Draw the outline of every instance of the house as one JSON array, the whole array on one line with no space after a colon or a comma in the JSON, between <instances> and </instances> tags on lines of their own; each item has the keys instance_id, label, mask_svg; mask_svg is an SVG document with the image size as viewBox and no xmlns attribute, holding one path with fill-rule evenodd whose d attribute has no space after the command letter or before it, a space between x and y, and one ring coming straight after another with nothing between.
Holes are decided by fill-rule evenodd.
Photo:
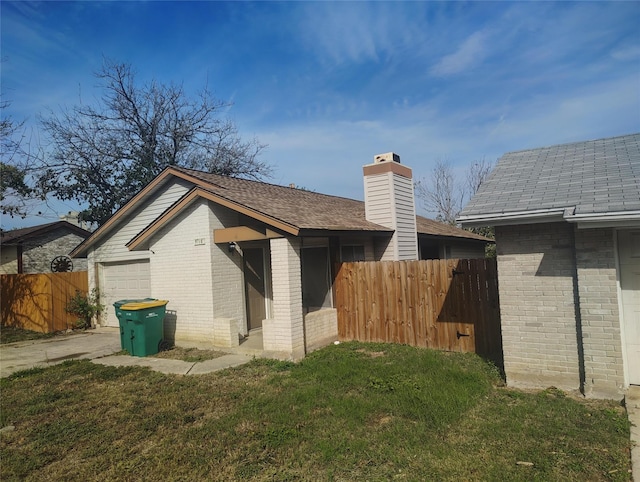
<instances>
[{"instance_id":1,"label":"house","mask_svg":"<svg viewBox=\"0 0 640 482\"><path fill-rule=\"evenodd\" d=\"M459 220L464 226L495 226L504 359L507 382L512 386L535 387L555 386L564 389L580 389L586 396L616 398L631 384L640 385L640 134L622 136L508 153L499 160L492 174L461 213Z\"/></svg>"},{"instance_id":2,"label":"house","mask_svg":"<svg viewBox=\"0 0 640 482\"><path fill-rule=\"evenodd\" d=\"M398 156L391 153L375 157L375 163L364 166L365 202L260 182L210 174L179 167L168 167L117 212L74 251L73 256L88 256L90 289L97 286L108 308L115 300L150 297L170 300L165 321L165 338L206 342L219 347L238 346L239 338L261 328L264 351L276 357L298 359L309 351L337 338L337 315L333 305L332 282L339 261L418 259L421 246L431 255L441 250L454 255L483 256L487 238L416 216L411 169L401 164ZM102 323L111 326L119 325L113 309L108 309Z\"/></svg>"},{"instance_id":3,"label":"house","mask_svg":"<svg viewBox=\"0 0 640 482\"><path fill-rule=\"evenodd\" d=\"M66 221L58 221L51 223L7 231L1 231L0 236L0 273L4 274L25 273L46 273L54 271L87 271L87 260L79 258L72 261L68 254L92 233Z\"/></svg>"}]
</instances>

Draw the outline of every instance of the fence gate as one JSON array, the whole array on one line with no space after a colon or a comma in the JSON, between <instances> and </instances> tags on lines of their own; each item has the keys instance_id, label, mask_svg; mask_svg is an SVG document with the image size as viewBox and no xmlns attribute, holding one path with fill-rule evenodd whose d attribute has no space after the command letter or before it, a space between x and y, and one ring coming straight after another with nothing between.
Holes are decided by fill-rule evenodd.
<instances>
[{"instance_id":1,"label":"fence gate","mask_svg":"<svg viewBox=\"0 0 640 482\"><path fill-rule=\"evenodd\" d=\"M339 338L344 341L351 340L399 343L422 347L465 352L474 352L502 366L502 355L496 259L466 259L459 260L390 261L342 263L337 273L335 287Z\"/></svg>"}]
</instances>

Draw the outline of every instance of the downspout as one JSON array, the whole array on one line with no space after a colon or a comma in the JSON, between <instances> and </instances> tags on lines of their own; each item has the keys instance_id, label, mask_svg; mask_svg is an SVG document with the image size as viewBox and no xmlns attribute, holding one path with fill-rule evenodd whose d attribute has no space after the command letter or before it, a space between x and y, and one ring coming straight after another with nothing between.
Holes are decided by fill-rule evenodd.
<instances>
[{"instance_id":1,"label":"downspout","mask_svg":"<svg viewBox=\"0 0 640 482\"><path fill-rule=\"evenodd\" d=\"M578 265L576 243L575 234L576 226L570 224L571 228L570 233L572 254L574 263L572 277L576 327L577 349L579 374L580 392L585 396L586 377L586 373L584 353L583 334L580 302L578 278Z\"/></svg>"}]
</instances>

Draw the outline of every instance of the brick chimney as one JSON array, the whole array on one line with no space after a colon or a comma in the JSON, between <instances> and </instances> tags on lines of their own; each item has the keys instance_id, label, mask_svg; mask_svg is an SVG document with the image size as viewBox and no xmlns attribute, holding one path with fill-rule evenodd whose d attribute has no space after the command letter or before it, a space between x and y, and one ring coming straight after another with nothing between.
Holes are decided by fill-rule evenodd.
<instances>
[{"instance_id":1,"label":"brick chimney","mask_svg":"<svg viewBox=\"0 0 640 482\"><path fill-rule=\"evenodd\" d=\"M365 215L367 220L395 231L390 241L379 244L375 247L377 258L383 260L418 260L418 249L415 206L412 176L412 171L409 167L401 165L400 158L397 154L391 152L374 156L374 163L363 166L365 199Z\"/></svg>"}]
</instances>

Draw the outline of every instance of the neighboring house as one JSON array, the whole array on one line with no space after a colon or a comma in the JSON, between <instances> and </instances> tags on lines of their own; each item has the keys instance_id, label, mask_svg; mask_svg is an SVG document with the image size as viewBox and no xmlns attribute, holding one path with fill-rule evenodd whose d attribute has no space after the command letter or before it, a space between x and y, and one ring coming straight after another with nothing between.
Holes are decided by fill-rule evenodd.
<instances>
[{"instance_id":1,"label":"neighboring house","mask_svg":"<svg viewBox=\"0 0 640 482\"><path fill-rule=\"evenodd\" d=\"M66 261L62 257L68 258L69 253L88 237L91 233L66 221L60 221L26 228L0 232L0 273L4 274L25 273L47 273L52 271L52 264L59 266ZM87 271L87 260L79 258L72 260L72 271Z\"/></svg>"},{"instance_id":2,"label":"neighboring house","mask_svg":"<svg viewBox=\"0 0 640 482\"><path fill-rule=\"evenodd\" d=\"M461 213L459 220L465 226L495 225L505 372L509 385L539 387L554 386L565 389L581 389L586 396L616 398L631 384L640 384L640 133L617 137L508 153L499 160L492 174Z\"/></svg>"},{"instance_id":3,"label":"neighboring house","mask_svg":"<svg viewBox=\"0 0 640 482\"><path fill-rule=\"evenodd\" d=\"M262 327L264 350L278 357L299 359L308 351L337 337L337 317L333 302L332 281L339 261L418 259L420 246L428 247L430 256L439 251L482 257L488 238L415 216L411 168L401 165L396 154L378 156L374 164L364 166L366 203L294 188L210 174L178 167L168 167L73 252L75 256L89 256L89 287L98 287L108 309L101 323L117 327L118 321L111 305L115 300L150 297L169 300L165 329L166 338L205 341L217 346L236 346L240 336Z\"/></svg>"}]
</instances>

